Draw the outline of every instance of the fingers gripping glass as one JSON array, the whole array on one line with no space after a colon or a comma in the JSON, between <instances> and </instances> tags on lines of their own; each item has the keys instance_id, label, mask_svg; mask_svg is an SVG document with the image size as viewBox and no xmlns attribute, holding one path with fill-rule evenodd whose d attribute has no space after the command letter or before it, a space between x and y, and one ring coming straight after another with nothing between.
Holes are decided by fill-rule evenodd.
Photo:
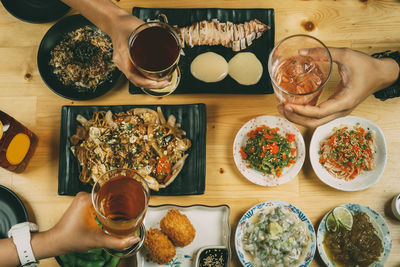
<instances>
[{"instance_id":1,"label":"fingers gripping glass","mask_svg":"<svg viewBox=\"0 0 400 267\"><path fill-rule=\"evenodd\" d=\"M268 68L275 94L281 103L290 103L306 105L316 105L319 97L323 89L330 77L332 69L332 59L328 49L321 41L314 37L306 35L293 35L281 40L273 49L269 57ZM307 55L302 55L301 50L306 49L309 51Z\"/></svg>"},{"instance_id":2,"label":"fingers gripping glass","mask_svg":"<svg viewBox=\"0 0 400 267\"><path fill-rule=\"evenodd\" d=\"M181 49L179 37L175 29L170 26L166 23L159 21L150 21L141 25L132 32L128 42L130 50L129 56L132 63L137 70L146 78L156 81L166 80L171 83L167 87L158 89L152 88L141 88L146 93L155 96L165 96L172 93L178 86L180 79L180 71L178 65Z\"/></svg>"},{"instance_id":3,"label":"fingers gripping glass","mask_svg":"<svg viewBox=\"0 0 400 267\"><path fill-rule=\"evenodd\" d=\"M122 250L104 249L109 253L115 256L122 257L129 257L136 253L141 247L145 238L145 230L143 222L148 206L149 200L149 188L146 182L136 171L128 169L115 169L104 173L94 185L92 191L92 202L96 213L96 217L100 223L104 232L118 237L137 236L141 238L140 242Z\"/></svg>"}]
</instances>

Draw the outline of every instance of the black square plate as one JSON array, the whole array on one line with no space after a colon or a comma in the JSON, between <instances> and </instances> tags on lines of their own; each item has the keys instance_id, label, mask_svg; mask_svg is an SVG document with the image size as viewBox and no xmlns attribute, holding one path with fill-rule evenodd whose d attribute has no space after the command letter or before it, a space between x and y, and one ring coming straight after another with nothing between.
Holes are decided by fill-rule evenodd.
<instances>
[{"instance_id":1,"label":"black square plate","mask_svg":"<svg viewBox=\"0 0 400 267\"><path fill-rule=\"evenodd\" d=\"M174 94L212 93L221 94L268 94L273 93L271 82L268 72L268 57L274 46L274 9L218 9L214 8L196 9L159 9L134 7L131 14L145 21L148 19L156 19L158 14L162 13L167 15L169 25L177 25L180 27L189 26L196 22L203 20L211 20L216 18L221 22L243 23L253 19L257 19L272 28L267 31L259 38L254 40L252 45L240 52L250 52L254 53L263 65L263 73L261 79L257 84L248 86L242 85L238 83L228 75L224 80L214 83L205 83L195 78L190 71L190 64L197 55L210 51L214 52L222 56L228 61L238 53L229 48L221 46L204 46L184 47L185 56L181 56L179 64L182 77L179 85ZM141 89L130 83L129 90L130 94L143 93Z\"/></svg>"},{"instance_id":2,"label":"black square plate","mask_svg":"<svg viewBox=\"0 0 400 267\"><path fill-rule=\"evenodd\" d=\"M75 133L77 125L76 116L79 114L88 119L91 118L93 113L102 110L111 110L113 113L126 111L138 107L143 107L155 109L159 106L161 107L166 118L171 114L175 115L177 122L181 123L182 129L186 131L187 137L192 141L192 146L188 152L189 155L182 170L174 182L167 187L157 192L151 191L151 195L182 195L203 194L205 189L205 170L206 148L206 108L205 104L187 104L189 105L134 105L112 106L63 106L61 113L60 152L59 164L58 195L75 195L81 191L91 192L91 185L82 183L79 179L78 161L72 153L70 149L71 145L69 139Z\"/></svg>"}]
</instances>

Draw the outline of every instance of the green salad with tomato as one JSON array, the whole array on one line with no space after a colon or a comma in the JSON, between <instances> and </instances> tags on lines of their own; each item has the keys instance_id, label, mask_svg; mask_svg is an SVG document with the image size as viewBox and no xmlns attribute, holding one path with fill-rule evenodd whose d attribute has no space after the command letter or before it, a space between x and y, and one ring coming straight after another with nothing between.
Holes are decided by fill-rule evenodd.
<instances>
[{"instance_id":1,"label":"green salad with tomato","mask_svg":"<svg viewBox=\"0 0 400 267\"><path fill-rule=\"evenodd\" d=\"M295 135L290 133L286 133L285 136L279 135L279 127L271 128L265 125L263 125L247 133L248 138L245 145L240 148L240 152L242 159L248 163L247 168L251 168L261 172L267 175L272 175L276 177L280 177L284 168L288 167L296 162L296 158Z\"/></svg>"}]
</instances>

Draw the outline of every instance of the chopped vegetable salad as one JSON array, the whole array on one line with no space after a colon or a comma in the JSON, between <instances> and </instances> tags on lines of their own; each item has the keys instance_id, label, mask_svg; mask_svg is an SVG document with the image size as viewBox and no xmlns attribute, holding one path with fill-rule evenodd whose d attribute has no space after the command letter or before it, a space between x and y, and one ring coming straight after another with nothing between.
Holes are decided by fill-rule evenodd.
<instances>
[{"instance_id":1,"label":"chopped vegetable salad","mask_svg":"<svg viewBox=\"0 0 400 267\"><path fill-rule=\"evenodd\" d=\"M271 128L265 125L263 125L247 133L248 139L245 145L240 148L240 152L242 159L248 162L247 168L251 168L266 174L280 177L284 168L288 167L296 162L296 158L295 135L287 132L285 136L279 135L279 127Z\"/></svg>"}]
</instances>

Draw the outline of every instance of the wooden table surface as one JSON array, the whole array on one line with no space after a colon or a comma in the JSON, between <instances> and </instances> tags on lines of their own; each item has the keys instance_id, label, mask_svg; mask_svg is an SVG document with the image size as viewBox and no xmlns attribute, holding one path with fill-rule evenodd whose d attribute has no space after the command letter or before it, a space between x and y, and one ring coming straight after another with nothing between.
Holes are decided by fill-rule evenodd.
<instances>
[{"instance_id":1,"label":"wooden table surface","mask_svg":"<svg viewBox=\"0 0 400 267\"><path fill-rule=\"evenodd\" d=\"M400 222L393 219L387 207L392 198L400 192L400 166L398 162L400 155L400 98L382 102L371 96L354 110L352 114L371 120L380 126L384 133L388 147L388 159L385 171L380 181L369 189L358 192L344 192L333 189L322 183L313 171L307 155L304 165L298 176L286 184L271 188L262 187L251 183L242 176L234 165L232 153L232 144L236 133L245 122L254 117L266 114L280 116L276 108L277 102L273 95L172 95L165 98L155 98L144 95L132 95L128 93L128 82L123 78L114 89L105 95L94 100L82 102L67 100L56 95L43 83L37 68L36 57L39 44L46 31L55 23L31 24L20 21L9 14L1 6L0 11L0 109L15 117L38 135L41 141L32 160L24 173L16 174L0 168L0 183L16 192L22 199L27 208L31 220L37 222L41 230L46 230L57 222L73 198L57 195L58 163L61 105L173 104L205 103L207 107L207 135L206 194L194 196L153 196L149 204L173 203L183 205L199 203L211 205L228 204L231 209L230 221L233 235L238 221L244 212L253 205L268 200L278 200L292 203L304 211L316 227L326 212L338 205L345 203L357 203L369 206L383 215L390 228L393 241L392 251L387 266L400 266ZM329 46L345 46L371 53L391 49L400 50L400 1L378 0L297 1L291 0L276 1L272 0L206 0L202 1L178 0L163 1L159 0L121 0L116 3L126 10L131 10L132 6L189 8L204 7L235 8L275 8L276 41L293 34L301 33L310 34L320 39ZM336 68L324 94L329 94L339 80ZM312 132L299 126L308 148ZM42 267L58 266L54 259L42 260ZM233 266L240 266L233 247ZM311 266L323 265L317 255Z\"/></svg>"}]
</instances>

